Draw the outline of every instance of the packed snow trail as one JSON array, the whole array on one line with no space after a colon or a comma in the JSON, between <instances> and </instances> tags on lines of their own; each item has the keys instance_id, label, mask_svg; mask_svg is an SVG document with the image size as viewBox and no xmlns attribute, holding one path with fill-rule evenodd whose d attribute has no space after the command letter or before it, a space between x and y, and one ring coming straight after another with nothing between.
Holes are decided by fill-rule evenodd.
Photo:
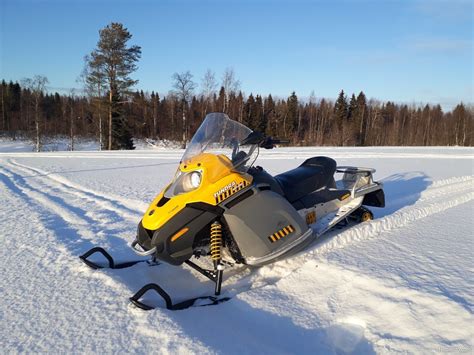
<instances>
[{"instance_id":1,"label":"packed snow trail","mask_svg":"<svg viewBox=\"0 0 474 355\"><path fill-rule=\"evenodd\" d=\"M2 294L0 346L4 351L43 353L68 352L129 352L131 343L136 350L151 352L156 350L156 343L169 344L169 339L175 337L181 340L171 345L170 350L182 351L191 348L197 351L208 352L198 341L190 339L181 339L179 327L163 315L155 314L163 331L150 337L141 336L130 339L141 328L140 315L133 311L128 311L123 295L131 291L121 283L111 282L98 274L93 278L86 272L78 272L83 267L78 265L76 256L70 253L69 246L57 241L58 233L63 234L62 238L71 238L71 243L82 238L66 222L42 210L39 203L32 209L29 201L32 190L14 185L8 176L2 170L0 188L3 203L0 207L2 227L2 248L0 252L2 281L0 288ZM43 203L42 196L33 194ZM48 200L47 206L52 207Z\"/></svg>"},{"instance_id":2,"label":"packed snow trail","mask_svg":"<svg viewBox=\"0 0 474 355\"><path fill-rule=\"evenodd\" d=\"M378 171L375 178L386 183L387 208L374 210L377 219L367 224L353 225L348 229L335 230L319 239L307 251L289 259L257 269L240 268L227 272L223 291L234 298L225 304L176 312L159 309L146 313L129 306L127 298L146 282L158 282L178 300L212 293L212 285L193 271L164 264L153 268L141 263L127 270L92 271L78 261L77 256L92 246L100 245L108 249L120 261L137 259L128 246L147 203L172 176L181 152L105 152L0 154L0 219L2 244L0 268L4 276L0 288L6 302L0 307L0 348L10 351L53 352L113 352L274 353L469 352L472 348L473 264L473 149L380 148L374 149L339 148L334 151L340 165L374 166ZM264 154L259 163L275 173L294 167L303 159L315 154L310 149L289 149ZM142 163L132 165L128 162L137 157Z\"/></svg>"}]
</instances>

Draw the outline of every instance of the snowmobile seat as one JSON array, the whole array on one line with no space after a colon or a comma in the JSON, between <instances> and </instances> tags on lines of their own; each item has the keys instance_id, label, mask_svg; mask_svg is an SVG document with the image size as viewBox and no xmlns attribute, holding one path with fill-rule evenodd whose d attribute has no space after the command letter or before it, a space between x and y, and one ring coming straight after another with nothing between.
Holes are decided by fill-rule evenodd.
<instances>
[{"instance_id":1,"label":"snowmobile seat","mask_svg":"<svg viewBox=\"0 0 474 355\"><path fill-rule=\"evenodd\" d=\"M281 174L275 176L283 191L286 198L292 203L317 190L323 188L335 188L334 174L337 166L336 161L328 157L323 157L321 156L308 159L296 168Z\"/></svg>"},{"instance_id":2,"label":"snowmobile seat","mask_svg":"<svg viewBox=\"0 0 474 355\"><path fill-rule=\"evenodd\" d=\"M253 179L253 183L256 185L262 184L269 185L271 191L275 192L284 197L284 193L280 185L274 177L267 172L261 167L259 166L255 166L257 167L251 167L248 171L249 174L252 175Z\"/></svg>"}]
</instances>

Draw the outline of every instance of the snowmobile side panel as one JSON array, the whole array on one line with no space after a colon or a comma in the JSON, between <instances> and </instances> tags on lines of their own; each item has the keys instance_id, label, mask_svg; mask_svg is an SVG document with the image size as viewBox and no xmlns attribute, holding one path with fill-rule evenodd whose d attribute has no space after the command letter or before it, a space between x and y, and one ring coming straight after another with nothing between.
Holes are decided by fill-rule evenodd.
<instances>
[{"instance_id":1,"label":"snowmobile side panel","mask_svg":"<svg viewBox=\"0 0 474 355\"><path fill-rule=\"evenodd\" d=\"M305 208L310 208L316 206L314 205L325 203L332 200L343 200L351 195L349 190L325 189L320 190L316 191L305 196L299 200L295 202L298 204L293 203L293 206L298 209L297 206L301 206L301 205Z\"/></svg>"},{"instance_id":2,"label":"snowmobile side panel","mask_svg":"<svg viewBox=\"0 0 474 355\"><path fill-rule=\"evenodd\" d=\"M290 243L299 237L309 229L304 220L285 198L278 194L270 190L258 191L254 190L254 194L239 203L228 210L224 212L224 217L230 229L231 233L241 252L244 258L260 258L268 255Z\"/></svg>"}]
</instances>

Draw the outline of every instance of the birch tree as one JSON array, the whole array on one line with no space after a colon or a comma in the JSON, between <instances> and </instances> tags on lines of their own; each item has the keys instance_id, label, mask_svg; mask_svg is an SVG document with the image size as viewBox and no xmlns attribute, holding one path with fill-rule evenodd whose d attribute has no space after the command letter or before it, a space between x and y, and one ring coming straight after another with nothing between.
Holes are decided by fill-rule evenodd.
<instances>
[{"instance_id":1,"label":"birch tree","mask_svg":"<svg viewBox=\"0 0 474 355\"><path fill-rule=\"evenodd\" d=\"M40 152L41 148L41 121L41 109L40 105L42 96L43 96L46 89L46 85L50 82L48 80L45 76L37 75L32 78L27 78L22 81L23 86L29 89L31 93L33 110L34 112L35 138L35 148L36 152Z\"/></svg>"},{"instance_id":2,"label":"birch tree","mask_svg":"<svg viewBox=\"0 0 474 355\"><path fill-rule=\"evenodd\" d=\"M209 104L217 89L217 83L214 72L209 69L208 69L205 74L201 82L201 88L202 94L205 104L203 115L203 118L208 112L209 108Z\"/></svg>"},{"instance_id":3,"label":"birch tree","mask_svg":"<svg viewBox=\"0 0 474 355\"><path fill-rule=\"evenodd\" d=\"M173 91L181 103L182 115L182 145L183 149L186 148L187 135L186 114L186 110L188 102L192 98L196 85L192 80L193 76L189 71L179 73L174 73L172 77L173 81Z\"/></svg>"},{"instance_id":4,"label":"birch tree","mask_svg":"<svg viewBox=\"0 0 474 355\"><path fill-rule=\"evenodd\" d=\"M222 79L222 86L224 90L224 95L223 106L222 111L226 113L227 113L229 105L229 98L231 93L236 93L239 89L240 85L240 81L236 79L234 69L229 67L225 69Z\"/></svg>"}]
</instances>

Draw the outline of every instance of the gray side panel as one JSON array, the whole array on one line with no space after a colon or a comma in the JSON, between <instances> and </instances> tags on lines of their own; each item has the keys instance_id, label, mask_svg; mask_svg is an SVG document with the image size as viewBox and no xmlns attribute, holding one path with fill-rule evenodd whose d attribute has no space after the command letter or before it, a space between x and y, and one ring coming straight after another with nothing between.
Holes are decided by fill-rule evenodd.
<instances>
[{"instance_id":1,"label":"gray side panel","mask_svg":"<svg viewBox=\"0 0 474 355\"><path fill-rule=\"evenodd\" d=\"M265 256L290 243L307 231L308 227L302 218L287 200L278 194L268 190L258 192L225 212L224 217L238 246L244 258L257 258ZM288 226L289 225L293 226L294 231L273 242L268 237Z\"/></svg>"}]
</instances>

